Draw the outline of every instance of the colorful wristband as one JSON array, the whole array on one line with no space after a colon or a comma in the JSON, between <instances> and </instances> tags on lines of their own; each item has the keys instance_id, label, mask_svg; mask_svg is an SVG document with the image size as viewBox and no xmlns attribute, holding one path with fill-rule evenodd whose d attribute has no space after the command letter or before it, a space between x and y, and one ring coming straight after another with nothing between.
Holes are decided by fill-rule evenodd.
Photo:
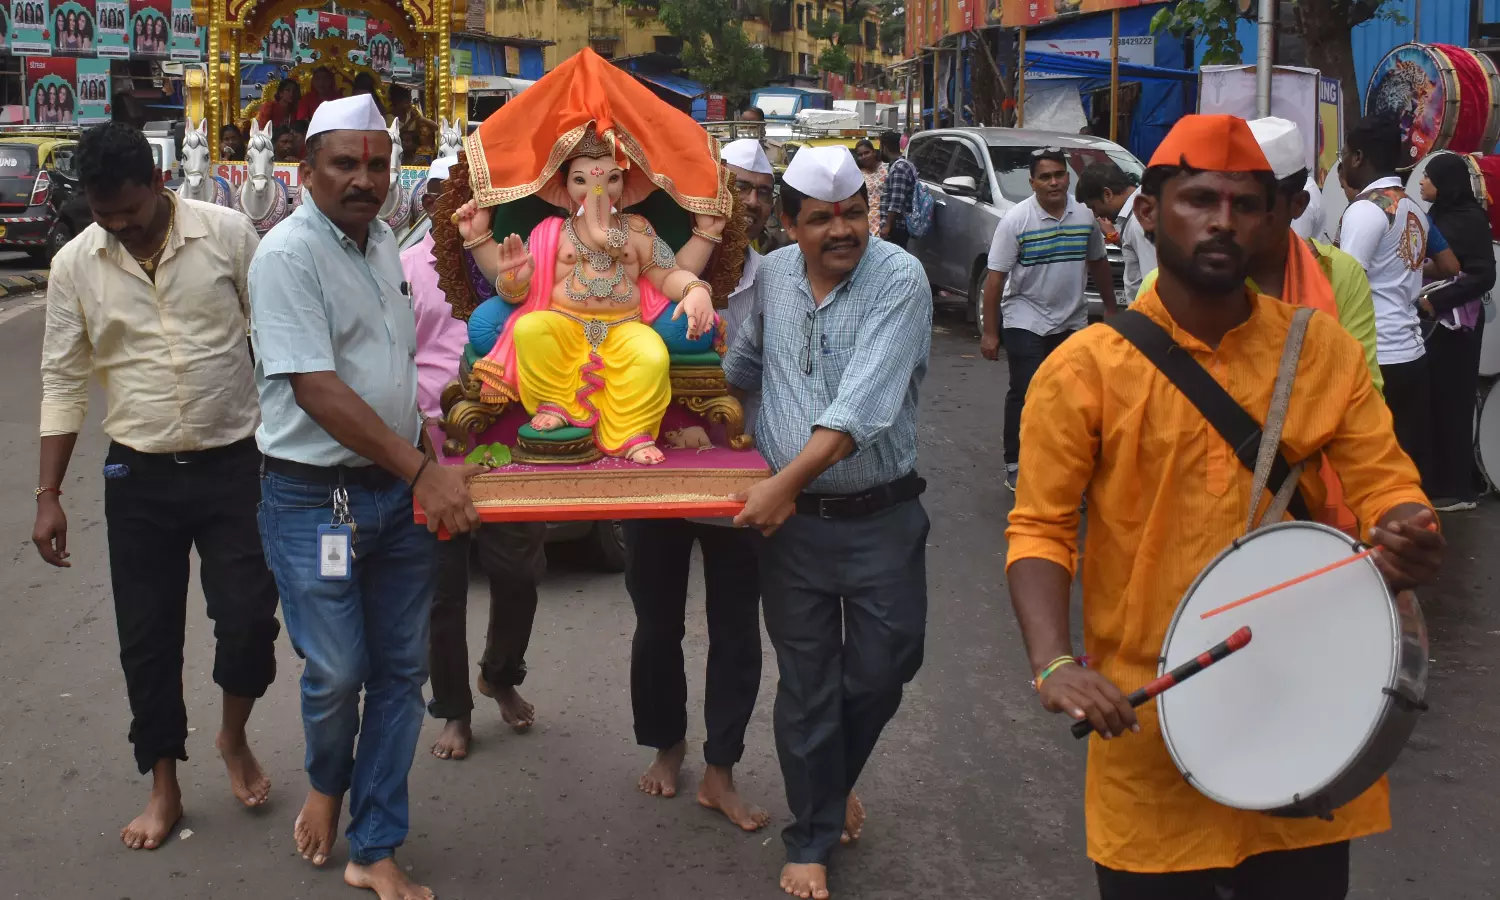
<instances>
[{"instance_id":1,"label":"colorful wristband","mask_svg":"<svg viewBox=\"0 0 1500 900\"><path fill-rule=\"evenodd\" d=\"M1034 679L1034 688L1039 691L1041 686L1045 679L1058 669L1069 664L1080 664L1078 659L1070 655L1066 655L1054 659L1043 667Z\"/></svg>"}]
</instances>

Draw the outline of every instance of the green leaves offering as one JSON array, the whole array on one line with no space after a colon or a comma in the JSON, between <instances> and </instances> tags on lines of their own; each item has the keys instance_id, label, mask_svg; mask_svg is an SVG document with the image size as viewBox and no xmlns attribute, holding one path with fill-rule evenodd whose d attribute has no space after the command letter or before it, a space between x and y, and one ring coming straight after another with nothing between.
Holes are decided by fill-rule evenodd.
<instances>
[{"instance_id":1,"label":"green leaves offering","mask_svg":"<svg viewBox=\"0 0 1500 900\"><path fill-rule=\"evenodd\" d=\"M504 467L512 462L511 449L503 443L497 442L489 445L479 445L465 457L465 462L472 465L480 465L492 468Z\"/></svg>"}]
</instances>

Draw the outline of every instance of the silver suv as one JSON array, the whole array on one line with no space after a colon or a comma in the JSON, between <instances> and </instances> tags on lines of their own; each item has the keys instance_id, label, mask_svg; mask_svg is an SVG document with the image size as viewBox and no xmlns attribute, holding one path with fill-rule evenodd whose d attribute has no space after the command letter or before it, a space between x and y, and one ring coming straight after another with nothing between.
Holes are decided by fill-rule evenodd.
<instances>
[{"instance_id":1,"label":"silver suv","mask_svg":"<svg viewBox=\"0 0 1500 900\"><path fill-rule=\"evenodd\" d=\"M1108 140L1088 136L1005 128L959 128L922 131L912 137L906 153L934 200L934 228L922 239L912 239L908 249L922 262L933 287L968 298L970 320L981 326L982 292L989 248L999 220L1016 204L1030 196L1029 165L1034 149L1058 146L1067 157L1075 180L1088 165L1110 162L1138 181L1144 168L1128 150ZM1123 301L1123 261L1119 247L1112 244L1106 248L1114 275L1116 296ZM1102 301L1090 282L1085 291L1091 317L1102 317Z\"/></svg>"}]
</instances>

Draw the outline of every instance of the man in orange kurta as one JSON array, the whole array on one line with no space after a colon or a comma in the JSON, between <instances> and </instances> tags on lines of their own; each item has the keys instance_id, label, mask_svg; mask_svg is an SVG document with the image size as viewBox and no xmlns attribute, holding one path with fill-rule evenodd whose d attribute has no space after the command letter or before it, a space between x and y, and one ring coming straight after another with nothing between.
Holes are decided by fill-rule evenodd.
<instances>
[{"instance_id":1,"label":"man in orange kurta","mask_svg":"<svg viewBox=\"0 0 1500 900\"><path fill-rule=\"evenodd\" d=\"M1225 886L1237 897L1343 898L1348 886L1348 840L1389 828L1388 787L1384 780L1334 813L1333 820L1277 818L1218 805L1192 787L1175 768L1158 729L1154 703L1132 711L1122 694L1151 681L1175 607L1199 571L1244 531L1253 475L1191 403L1123 335L1097 324L1064 343L1036 373L1022 421L1022 478L1010 519L1008 572L1011 594L1033 667L1044 707L1094 722L1085 792L1088 855L1096 864L1102 900L1213 900ZM1274 177L1244 122L1230 116L1184 118L1151 161L1136 212L1157 237L1160 277L1132 306L1166 330L1247 411L1264 418L1295 308L1245 288L1246 261L1262 237ZM1344 484L1346 501L1362 522L1378 523L1369 536L1388 580L1400 590L1433 577L1444 546L1414 467L1395 441L1389 412L1372 385L1361 347L1332 317L1319 312L1309 322L1282 439L1282 453L1293 462L1325 453ZM1069 591L1078 557L1078 499L1088 493L1088 546L1083 558L1084 643L1091 667L1070 662ZM1299 484L1311 509L1320 507L1324 489L1316 465L1309 465Z\"/></svg>"}]
</instances>

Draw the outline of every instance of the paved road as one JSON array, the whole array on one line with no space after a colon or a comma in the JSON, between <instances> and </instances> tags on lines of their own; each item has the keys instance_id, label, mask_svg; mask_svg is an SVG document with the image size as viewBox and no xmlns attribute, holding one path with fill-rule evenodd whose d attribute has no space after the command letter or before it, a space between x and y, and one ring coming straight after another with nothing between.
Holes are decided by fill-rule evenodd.
<instances>
[{"instance_id":1,"label":"paved road","mask_svg":"<svg viewBox=\"0 0 1500 900\"><path fill-rule=\"evenodd\" d=\"M331 898L354 896L338 879L346 844L329 871L314 871L292 853L291 827L304 787L295 683L300 664L282 638L280 676L252 722L256 747L276 784L269 808L252 814L236 807L211 748L218 708L210 676L211 635L196 588L190 610L185 681L191 718L183 834L155 853L125 851L116 834L143 802L146 783L135 775L126 739L127 709L117 661L100 500L103 439L92 416L66 486L74 567L61 573L43 566L30 545L40 312L0 304L0 439L5 461L0 467L0 528L10 555L0 612L0 828L0 898ZM923 468L929 481L931 614L926 663L860 785L871 815L861 846L836 858L833 884L839 897L1072 898L1090 896L1092 873L1082 855L1082 746L1035 706L1003 582L1003 522L1011 500L997 472L1004 369L978 359L969 329L953 316L940 316L924 401ZM558 565L544 587L525 692L540 712L533 734L512 735L492 711L480 711L475 756L458 764L419 755L412 773L413 834L401 858L447 898L771 898L782 855L776 831L744 836L691 801L701 762L689 762L687 794L669 802L642 797L633 787L648 755L632 744L627 687L631 610L619 579ZM1432 710L1394 771L1397 829L1356 846L1353 896L1362 900L1478 900L1494 896L1500 852L1500 700L1492 668L1500 650L1500 614L1495 607L1500 506L1447 520L1455 548L1452 570L1426 600L1433 643ZM769 727L774 664L767 646L763 689L739 775L743 791L769 805L778 827L788 821ZM688 636L695 706L700 703L706 632L698 602ZM477 647L482 625L476 584L470 644ZM701 717L689 737L702 740ZM438 729L427 724L423 749Z\"/></svg>"}]
</instances>

